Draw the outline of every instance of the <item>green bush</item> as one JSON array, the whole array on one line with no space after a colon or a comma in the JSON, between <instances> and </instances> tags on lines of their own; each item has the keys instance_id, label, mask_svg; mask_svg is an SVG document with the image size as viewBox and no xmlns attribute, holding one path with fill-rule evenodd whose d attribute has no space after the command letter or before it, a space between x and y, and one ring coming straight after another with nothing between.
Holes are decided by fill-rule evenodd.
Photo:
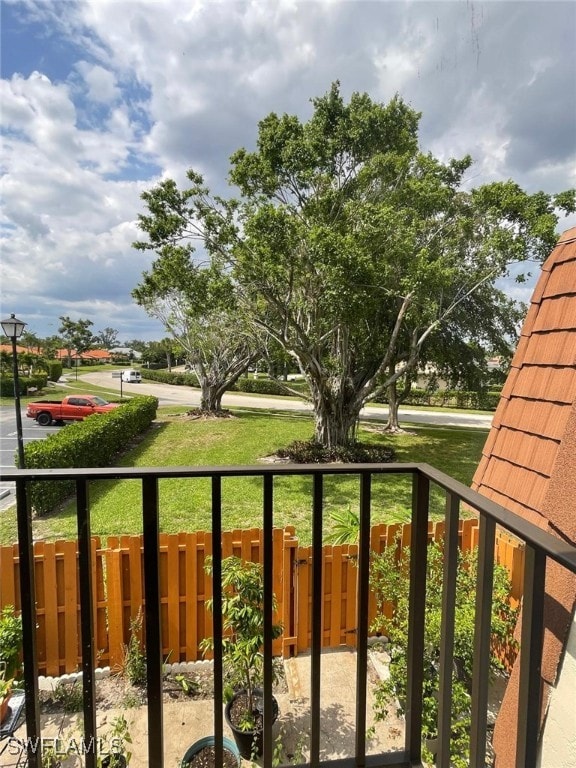
<instances>
[{"instance_id":1,"label":"green bush","mask_svg":"<svg viewBox=\"0 0 576 768\"><path fill-rule=\"evenodd\" d=\"M113 464L115 457L129 448L129 441L148 429L155 417L158 404L157 397L140 396L134 398L108 413L91 415L83 421L70 424L42 441L36 441L25 446L25 460L27 468L64 468L103 467ZM74 481L52 481L48 482L31 482L30 487L30 500L32 508L38 515L46 514L73 493L75 485Z\"/></svg>"},{"instance_id":2,"label":"green bush","mask_svg":"<svg viewBox=\"0 0 576 768\"><path fill-rule=\"evenodd\" d=\"M25 396L29 388L34 388L38 390L44 389L47 384L47 378L46 374L36 374L29 376L18 376L19 394ZM12 377L2 376L0 379L0 395L4 397L14 397L14 381Z\"/></svg>"},{"instance_id":3,"label":"green bush","mask_svg":"<svg viewBox=\"0 0 576 768\"><path fill-rule=\"evenodd\" d=\"M58 382L58 381L62 375L63 369L62 362L58 360L51 360L47 361L47 365L48 371L47 370L48 380L54 382Z\"/></svg>"},{"instance_id":4,"label":"green bush","mask_svg":"<svg viewBox=\"0 0 576 768\"><path fill-rule=\"evenodd\" d=\"M169 372L165 370L154 370L146 368L139 369L143 379L145 379L162 383L181 386L199 387L198 379L195 373Z\"/></svg>"},{"instance_id":5,"label":"green bush","mask_svg":"<svg viewBox=\"0 0 576 768\"><path fill-rule=\"evenodd\" d=\"M287 458L296 463L325 463L335 461L340 461L346 463L387 463L395 461L395 452L392 447L359 443L331 448L327 448L315 441L295 441L287 446L276 451L277 455L282 458Z\"/></svg>"},{"instance_id":6,"label":"green bush","mask_svg":"<svg viewBox=\"0 0 576 768\"><path fill-rule=\"evenodd\" d=\"M285 384L273 379L266 379L242 377L237 382L237 389L242 392L264 394L277 396L288 395L292 394L288 388L295 389L302 389L301 385L293 387L291 382Z\"/></svg>"},{"instance_id":7,"label":"green bush","mask_svg":"<svg viewBox=\"0 0 576 768\"><path fill-rule=\"evenodd\" d=\"M237 391L278 396L290 395L292 390L306 394L309 390L306 382L288 382L284 383L274 379L264 378L241 377L235 384L230 386L227 391ZM164 370L151 370L146 368L141 370L142 378L168 384L194 387L199 389L200 385L196 373L175 373Z\"/></svg>"},{"instance_id":8,"label":"green bush","mask_svg":"<svg viewBox=\"0 0 576 768\"><path fill-rule=\"evenodd\" d=\"M20 616L15 616L14 606L8 605L0 611L0 665L4 671L4 678L7 680L11 678L18 678L21 670L21 664L20 657L22 646L22 621Z\"/></svg>"},{"instance_id":9,"label":"green bush","mask_svg":"<svg viewBox=\"0 0 576 768\"><path fill-rule=\"evenodd\" d=\"M407 645L409 614L409 548L402 549L399 560L397 546L388 546L381 555L373 555L370 577L378 608L378 615L371 628L375 632L384 634L389 640L390 678L378 683L375 692L375 714L377 719L384 719L392 701L399 700L402 714L406 700L407 662ZM469 733L471 714L471 690L474 646L474 631L477 564L477 549L463 554L460 550L456 582L456 603L454 637L453 691L451 758L450 765L459 768L468 767ZM426 593L426 613L424 647L423 722L422 734L425 739L437 735L440 641L442 615L443 575L443 551L440 543L432 542L428 547ZM503 666L500 657L503 647L514 651L518 646L513 638L518 611L509 605L510 581L505 567L495 565L491 623L492 646L491 665L498 670ZM392 618L387 617L386 608L393 605Z\"/></svg>"},{"instance_id":10,"label":"green bush","mask_svg":"<svg viewBox=\"0 0 576 768\"><path fill-rule=\"evenodd\" d=\"M409 394L402 402L402 406L412 406L453 407L465 409L496 410L500 397L500 392L490 391L441 390L432 391L425 389L415 389L411 390ZM385 391L375 398L374 402L387 404L389 400Z\"/></svg>"}]
</instances>

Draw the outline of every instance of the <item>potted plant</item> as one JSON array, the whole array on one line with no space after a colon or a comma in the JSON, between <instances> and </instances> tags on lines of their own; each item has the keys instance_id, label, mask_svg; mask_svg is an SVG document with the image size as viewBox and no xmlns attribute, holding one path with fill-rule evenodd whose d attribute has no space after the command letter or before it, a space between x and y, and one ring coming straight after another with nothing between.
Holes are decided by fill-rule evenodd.
<instances>
[{"instance_id":1,"label":"potted plant","mask_svg":"<svg viewBox=\"0 0 576 768\"><path fill-rule=\"evenodd\" d=\"M5 679L13 678L18 680L21 670L22 628L22 622L21 617L16 615L13 605L7 605L0 612L0 668L4 670L4 675Z\"/></svg>"},{"instance_id":2,"label":"potted plant","mask_svg":"<svg viewBox=\"0 0 576 768\"><path fill-rule=\"evenodd\" d=\"M44 745L42 749L41 762L42 768L60 768L62 763L56 750L52 745Z\"/></svg>"},{"instance_id":3,"label":"potted plant","mask_svg":"<svg viewBox=\"0 0 576 768\"><path fill-rule=\"evenodd\" d=\"M127 721L124 715L120 715L111 721L111 727L106 736L109 747L109 753L99 758L97 762L98 768L126 768L130 762L132 755L127 746L132 743L132 740Z\"/></svg>"},{"instance_id":4,"label":"potted plant","mask_svg":"<svg viewBox=\"0 0 576 768\"><path fill-rule=\"evenodd\" d=\"M0 724L5 718L8 711L8 704L11 696L13 684L13 678L4 679L5 671L0 669Z\"/></svg>"},{"instance_id":5,"label":"potted plant","mask_svg":"<svg viewBox=\"0 0 576 768\"><path fill-rule=\"evenodd\" d=\"M215 736L209 736L195 742L189 747L185 753L181 763L181 768L206 768L216 766L215 759ZM223 763L222 768L240 768L241 763L240 754L236 745L229 739L223 736Z\"/></svg>"},{"instance_id":6,"label":"potted plant","mask_svg":"<svg viewBox=\"0 0 576 768\"><path fill-rule=\"evenodd\" d=\"M226 703L225 718L233 734L240 753L246 760L261 755L263 747L263 695L261 687L263 680L263 660L262 649L264 637L264 616L263 603L264 591L262 565L231 556L222 560L222 571L223 663L227 681L229 696L225 690ZM273 639L279 637L282 632L281 624L272 624ZM278 703L273 697L272 706L272 717L274 722L278 715ZM213 638L203 642L204 650L213 648ZM212 559L206 559L206 572L212 574ZM273 597L273 609L277 603ZM207 607L213 608L210 600Z\"/></svg>"}]
</instances>

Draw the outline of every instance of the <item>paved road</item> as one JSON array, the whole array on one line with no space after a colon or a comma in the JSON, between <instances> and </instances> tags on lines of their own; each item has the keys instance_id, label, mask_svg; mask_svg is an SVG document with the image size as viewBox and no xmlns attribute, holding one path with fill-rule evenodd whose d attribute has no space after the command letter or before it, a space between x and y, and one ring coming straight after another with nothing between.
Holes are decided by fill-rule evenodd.
<instances>
[{"instance_id":1,"label":"paved road","mask_svg":"<svg viewBox=\"0 0 576 768\"><path fill-rule=\"evenodd\" d=\"M14 499L12 494L13 484L5 482L2 477L5 470L14 469L16 464L15 457L18 449L17 444L16 417L14 406L0 406L0 511L14 503ZM43 439L63 427L41 427L34 421L25 417L25 409L21 411L22 416L23 436L24 444Z\"/></svg>"},{"instance_id":2,"label":"paved road","mask_svg":"<svg viewBox=\"0 0 576 768\"><path fill-rule=\"evenodd\" d=\"M453 413L416 410L400 408L400 422L472 428L490 429L493 415L471 414L465 411ZM129 394L150 394L158 397L161 405L183 405L198 406L200 402L200 391L186 387L169 385L145 381L139 384L123 384L123 392ZM300 411L306 412L311 410L311 405L303 401L271 397L254 397L247 393L226 393L222 404L227 407L240 407ZM95 385L108 388L110 393L117 396L120 389L120 380L111 377L111 372L100 372L82 375L82 379ZM386 421L388 414L386 406L368 406L360 413L364 417Z\"/></svg>"},{"instance_id":3,"label":"paved road","mask_svg":"<svg viewBox=\"0 0 576 768\"><path fill-rule=\"evenodd\" d=\"M455 427L489 429L492 421L492 415L470 414L464 411L455 413L414 410L403 408L399 411L401 423L440 425ZM122 392L127 395L146 394L157 396L161 405L165 406L176 405L198 406L200 402L200 391L185 387L144 381L139 384L122 383ZM228 407L243 407L257 409L271 409L310 412L311 405L303 401L271 397L254 397L247 393L227 393L223 399L223 406ZM0 411L0 471L15 467L14 457L17 449L15 414L13 406L1 406ZM108 390L110 397L117 397L120 391L120 379L112 378L111 371L86 374L82 375L83 380L91 384L104 387ZM43 438L64 427L41 428L36 423L26 418L22 412L24 443ZM369 406L362 410L363 417L379 420L387 420L387 407ZM0 511L13 503L11 484L3 483L0 478L0 496L8 490L9 494L0 499Z\"/></svg>"}]
</instances>

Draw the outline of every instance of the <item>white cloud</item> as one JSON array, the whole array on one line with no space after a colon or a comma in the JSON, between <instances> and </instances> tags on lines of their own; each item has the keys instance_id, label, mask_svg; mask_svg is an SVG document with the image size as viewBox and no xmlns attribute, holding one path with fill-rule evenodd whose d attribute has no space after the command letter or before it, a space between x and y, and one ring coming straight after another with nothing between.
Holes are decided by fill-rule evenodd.
<instances>
[{"instance_id":1,"label":"white cloud","mask_svg":"<svg viewBox=\"0 0 576 768\"><path fill-rule=\"evenodd\" d=\"M83 78L87 88L87 95L89 99L97 103L109 104L118 100L121 96L121 91L117 84L117 80L115 74L109 70L98 65L94 65L84 61L76 63L76 68Z\"/></svg>"},{"instance_id":2,"label":"white cloud","mask_svg":"<svg viewBox=\"0 0 576 768\"><path fill-rule=\"evenodd\" d=\"M129 248L138 235L134 222L141 209L140 192L159 178L170 176L183 183L187 167L193 166L224 192L229 156L239 146L254 146L258 121L271 111L297 113L305 120L311 113L310 97L322 95L337 78L346 97L355 89L386 102L397 91L422 114L421 137L424 148L445 159L470 153L476 160L471 183L513 177L529 190L558 191L575 183L576 58L570 32L576 22L576 7L568 3L304 2L219 2L168 0L91 0L65 4L23 0L16 5L25 24L27 14L42 25L43 35L26 41L33 67L5 75L0 92L3 125L3 227L3 302L24 302L34 317L42 305L47 315L93 316L96 325L140 328L158 328L131 304L130 294L151 256Z\"/></svg>"}]
</instances>

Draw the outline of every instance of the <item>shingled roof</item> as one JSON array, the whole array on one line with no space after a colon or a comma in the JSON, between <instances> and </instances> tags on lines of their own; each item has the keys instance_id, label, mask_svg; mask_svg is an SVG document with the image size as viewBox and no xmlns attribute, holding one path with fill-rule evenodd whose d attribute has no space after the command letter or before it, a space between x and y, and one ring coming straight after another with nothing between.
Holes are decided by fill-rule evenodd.
<instances>
[{"instance_id":1,"label":"shingled roof","mask_svg":"<svg viewBox=\"0 0 576 768\"><path fill-rule=\"evenodd\" d=\"M512 511L540 524L546 519L553 527L574 539L576 535L575 498L571 498L572 514L568 520L565 509L548 509L546 502L571 415L576 411L576 227L565 232L543 266L521 334L520 340L480 463L474 477L472 487Z\"/></svg>"},{"instance_id":2,"label":"shingled roof","mask_svg":"<svg viewBox=\"0 0 576 768\"><path fill-rule=\"evenodd\" d=\"M507 508L566 540L576 543L576 227L564 232L542 269L522 331L521 336L482 457L471 487ZM542 674L544 686L543 717L546 709L550 687L554 685L576 600L576 582L571 574L553 564L547 567L546 584L546 632L543 653ZM515 668L497 722L494 737L497 767L515 765L515 732L518 682Z\"/></svg>"}]
</instances>

